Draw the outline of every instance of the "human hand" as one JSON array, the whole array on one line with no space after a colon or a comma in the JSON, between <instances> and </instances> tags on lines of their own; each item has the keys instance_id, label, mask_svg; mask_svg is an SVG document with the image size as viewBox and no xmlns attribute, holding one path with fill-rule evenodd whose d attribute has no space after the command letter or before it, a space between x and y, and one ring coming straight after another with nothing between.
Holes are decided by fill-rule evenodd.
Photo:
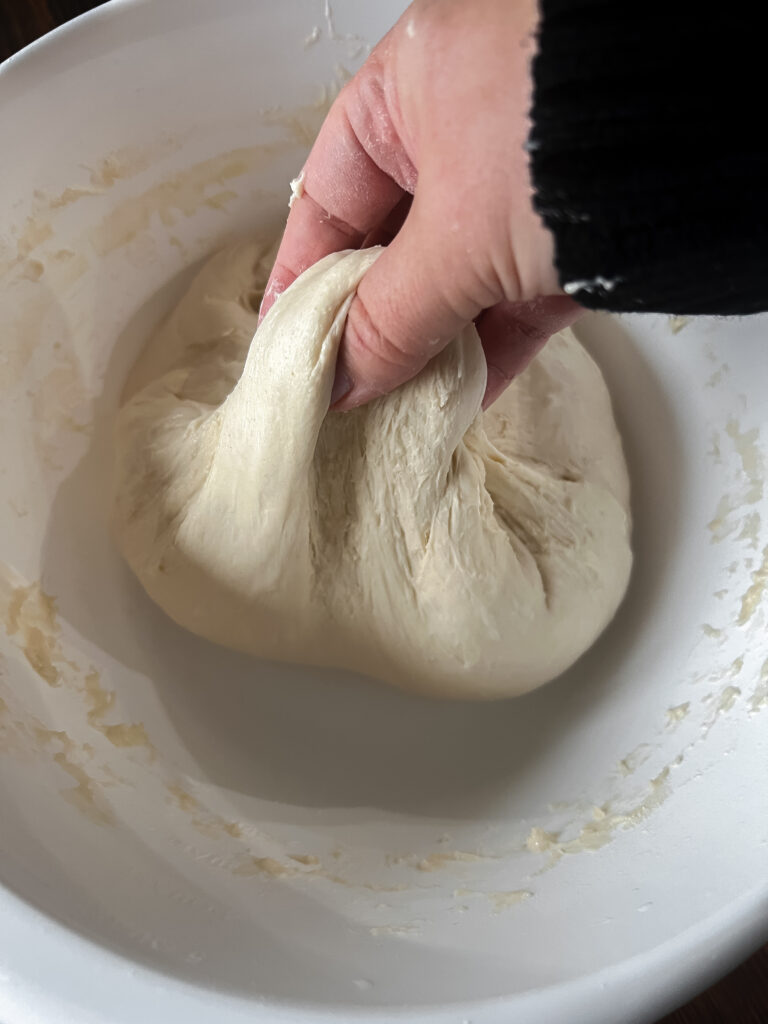
<instances>
[{"instance_id":1,"label":"human hand","mask_svg":"<svg viewBox=\"0 0 768 1024\"><path fill-rule=\"evenodd\" d=\"M303 169L303 192L293 204L261 309L262 316L301 272L333 251L390 243L360 285L349 312L338 360L332 400L335 409L350 409L388 392L413 376L470 321L475 321L486 355L489 375L484 405L492 403L552 334L573 322L582 310L560 290L554 266L553 239L533 209L526 145L531 94L530 64L535 47L537 0L416 0L342 91L330 111Z\"/></svg>"}]
</instances>

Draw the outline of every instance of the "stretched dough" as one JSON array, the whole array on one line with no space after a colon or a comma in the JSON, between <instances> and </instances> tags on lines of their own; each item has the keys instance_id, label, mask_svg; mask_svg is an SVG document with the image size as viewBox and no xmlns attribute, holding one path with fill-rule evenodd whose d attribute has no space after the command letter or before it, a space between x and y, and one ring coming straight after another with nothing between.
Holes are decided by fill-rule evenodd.
<instances>
[{"instance_id":1,"label":"stretched dough","mask_svg":"<svg viewBox=\"0 0 768 1024\"><path fill-rule=\"evenodd\" d=\"M179 624L220 644L267 658L357 670L410 690L438 696L484 699L519 695L557 676L588 648L613 616L627 585L631 563L628 476L606 386L596 365L568 330L556 336L489 412L480 412L487 371L475 328L467 328L409 384L355 412L327 413L337 348L352 295L380 249L331 255L305 273L278 301L255 335L258 304L272 256L256 242L222 251L205 266L134 368L117 426L114 521L121 552L151 597Z\"/></svg>"}]
</instances>

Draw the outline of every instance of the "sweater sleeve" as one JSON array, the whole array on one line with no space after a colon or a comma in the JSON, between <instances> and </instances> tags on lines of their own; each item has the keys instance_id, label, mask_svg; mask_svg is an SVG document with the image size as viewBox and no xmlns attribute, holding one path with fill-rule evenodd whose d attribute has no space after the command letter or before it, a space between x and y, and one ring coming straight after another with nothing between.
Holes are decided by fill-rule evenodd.
<instances>
[{"instance_id":1,"label":"sweater sleeve","mask_svg":"<svg viewBox=\"0 0 768 1024\"><path fill-rule=\"evenodd\" d=\"M754 4L746 0L725 3L684 0L540 0L539 49L533 65L534 89L529 146L536 207L554 236L557 267L563 289L586 307L619 311L650 311L683 314L745 314L768 309L768 134L765 111L767 64Z\"/></svg>"}]
</instances>

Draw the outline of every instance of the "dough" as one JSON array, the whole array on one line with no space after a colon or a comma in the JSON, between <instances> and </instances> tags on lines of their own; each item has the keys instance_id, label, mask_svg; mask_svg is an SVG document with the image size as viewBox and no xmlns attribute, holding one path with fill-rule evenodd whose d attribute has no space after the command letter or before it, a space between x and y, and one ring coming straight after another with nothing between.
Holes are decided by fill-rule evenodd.
<instances>
[{"instance_id":1,"label":"dough","mask_svg":"<svg viewBox=\"0 0 768 1024\"><path fill-rule=\"evenodd\" d=\"M354 669L409 690L442 697L495 698L522 694L560 674L589 647L613 616L627 585L631 563L628 476L605 382L593 361L569 331L558 334L489 412L480 411L487 373L476 329L467 327L413 382L353 413L327 413L337 348L351 298L380 249L333 254L309 270L281 296L255 335L258 305L273 254L254 242L223 251L205 266L133 370L117 425L114 521L121 552L149 594L177 623L215 642L265 658Z\"/></svg>"}]
</instances>

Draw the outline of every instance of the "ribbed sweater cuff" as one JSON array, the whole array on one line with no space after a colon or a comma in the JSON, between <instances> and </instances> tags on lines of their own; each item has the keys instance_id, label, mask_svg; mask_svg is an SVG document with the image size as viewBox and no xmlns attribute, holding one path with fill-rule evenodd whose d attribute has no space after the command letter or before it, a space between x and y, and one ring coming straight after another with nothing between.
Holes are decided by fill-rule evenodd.
<instances>
[{"instance_id":1,"label":"ribbed sweater cuff","mask_svg":"<svg viewBox=\"0 0 768 1024\"><path fill-rule=\"evenodd\" d=\"M557 268L563 288L585 306L621 311L642 310L688 314L749 313L768 308L768 133L765 127L766 76L753 4L740 0L726 4L684 0L645 0L641 5L622 0L540 0L539 50L533 66L534 92L529 146L536 207L555 238Z\"/></svg>"}]
</instances>

